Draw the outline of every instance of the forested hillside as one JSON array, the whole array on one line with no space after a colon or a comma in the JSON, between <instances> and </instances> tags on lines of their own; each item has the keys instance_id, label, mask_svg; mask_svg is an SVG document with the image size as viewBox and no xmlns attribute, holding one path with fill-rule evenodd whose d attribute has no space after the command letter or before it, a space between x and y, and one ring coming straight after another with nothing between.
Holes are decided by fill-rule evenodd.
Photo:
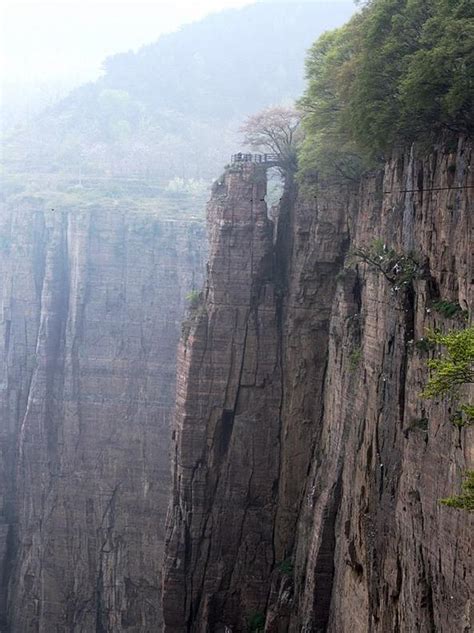
<instances>
[{"instance_id":1,"label":"forested hillside","mask_svg":"<svg viewBox=\"0 0 474 633\"><path fill-rule=\"evenodd\" d=\"M214 177L238 143L237 128L246 115L268 105L291 101L302 92L304 73L304 60L307 49L319 33L344 23L354 9L352 2L259 3L240 10L225 11L183 28L138 51L120 54L104 61L104 75L97 81L75 90L57 105L42 113L29 128L13 130L5 144L6 194L60 191L67 194L71 203L88 196L93 201L97 195L120 197L124 192L136 201L140 198L156 198L161 193L169 200L181 196L206 194L208 181Z\"/></svg>"}]
</instances>

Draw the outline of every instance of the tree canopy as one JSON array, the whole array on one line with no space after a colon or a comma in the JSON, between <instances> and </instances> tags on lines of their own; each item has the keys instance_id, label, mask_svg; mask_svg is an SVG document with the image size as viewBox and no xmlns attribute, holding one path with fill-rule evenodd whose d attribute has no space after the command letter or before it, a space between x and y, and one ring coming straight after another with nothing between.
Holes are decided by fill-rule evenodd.
<instances>
[{"instance_id":1,"label":"tree canopy","mask_svg":"<svg viewBox=\"0 0 474 633\"><path fill-rule=\"evenodd\" d=\"M301 167L303 174L317 169L356 178L363 170L384 160L395 144L416 140L429 143L441 134L473 133L474 127L474 2L468 0L371 0L343 27L325 34L310 49L307 61L308 86L299 104L305 115L303 123L307 135L301 156Z\"/></svg>"},{"instance_id":2,"label":"tree canopy","mask_svg":"<svg viewBox=\"0 0 474 633\"><path fill-rule=\"evenodd\" d=\"M265 150L278 155L282 171L294 171L296 164L296 152L298 143L300 139L299 130L301 115L295 108L291 107L278 106L265 109L247 118L239 130L243 133L245 142L251 147L258 150Z\"/></svg>"}]
</instances>

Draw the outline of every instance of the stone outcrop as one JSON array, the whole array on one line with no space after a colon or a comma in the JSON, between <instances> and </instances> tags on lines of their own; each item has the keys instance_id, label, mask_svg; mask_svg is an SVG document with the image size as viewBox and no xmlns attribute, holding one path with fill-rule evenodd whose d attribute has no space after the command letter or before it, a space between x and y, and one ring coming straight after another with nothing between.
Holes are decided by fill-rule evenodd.
<instances>
[{"instance_id":1,"label":"stone outcrop","mask_svg":"<svg viewBox=\"0 0 474 633\"><path fill-rule=\"evenodd\" d=\"M145 214L103 208L67 212L44 211L33 201L25 201L20 211L3 210L0 217L0 288L1 306L0 343L0 437L1 443L0 492L1 632L8 633L156 632L161 629L160 577L169 481L169 421L174 404L176 347L188 292L201 285L206 231L199 221L172 221Z\"/></svg>"},{"instance_id":2,"label":"stone outcrop","mask_svg":"<svg viewBox=\"0 0 474 633\"><path fill-rule=\"evenodd\" d=\"M261 166L244 165L227 172L222 181L215 184L208 210L211 253L205 292L179 348L178 359L173 499L168 520L168 555L164 570L166 631L225 631L227 624L244 623L246 614L259 612L265 604L269 578L274 562L273 531L279 463L279 420L282 397L280 296L275 280L275 263L273 255L273 226L266 214L266 172Z\"/></svg>"},{"instance_id":3,"label":"stone outcrop","mask_svg":"<svg viewBox=\"0 0 474 633\"><path fill-rule=\"evenodd\" d=\"M457 428L449 421L457 403L419 397L427 378L426 361L433 352L418 344L428 327L454 328L463 324L436 312L432 304L440 299L459 304L464 311L472 307L472 229L473 207L472 143L461 138L456 148L440 149L425 158L417 158L413 151L393 157L382 173L366 177L357 190L330 184L299 192L290 184L280 204L277 235L273 242L264 202L264 184L258 165L229 170L215 187L209 208L210 258L206 291L180 344L172 499L168 519L164 579L165 632L239 632L264 628L269 632L385 633L389 631L468 632L473 625L469 590L473 583L470 550L472 516L440 505L438 500L459 491L463 471L473 467L472 428ZM399 288L349 252L367 246L377 239L416 260L419 273Z\"/></svg>"}]
</instances>

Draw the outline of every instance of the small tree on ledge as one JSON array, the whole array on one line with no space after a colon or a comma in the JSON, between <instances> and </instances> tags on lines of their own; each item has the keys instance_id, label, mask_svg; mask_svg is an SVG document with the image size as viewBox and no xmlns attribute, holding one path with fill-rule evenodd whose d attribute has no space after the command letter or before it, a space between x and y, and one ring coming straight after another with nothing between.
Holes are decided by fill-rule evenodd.
<instances>
[{"instance_id":1,"label":"small tree on ledge","mask_svg":"<svg viewBox=\"0 0 474 633\"><path fill-rule=\"evenodd\" d=\"M250 116L245 122L240 129L244 136L245 142L252 148L260 151L265 150L278 155L280 164L280 170L285 174L292 173L296 170L297 158L297 146L301 138L300 126L301 115L295 108L279 106L265 109L260 112Z\"/></svg>"}]
</instances>

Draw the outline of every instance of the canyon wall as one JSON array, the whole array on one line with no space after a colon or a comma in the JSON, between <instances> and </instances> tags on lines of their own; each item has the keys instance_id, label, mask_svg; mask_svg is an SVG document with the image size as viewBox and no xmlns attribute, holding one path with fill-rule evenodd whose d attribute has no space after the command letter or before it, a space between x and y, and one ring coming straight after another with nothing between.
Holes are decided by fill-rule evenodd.
<instances>
[{"instance_id":1,"label":"canyon wall","mask_svg":"<svg viewBox=\"0 0 474 633\"><path fill-rule=\"evenodd\" d=\"M246 166L231 168L223 180L215 184L209 208L210 258L205 298L195 309L195 315L182 339L178 354L178 362L173 501L170 511L164 601L167 630L220 631L229 622L237 621L242 604L258 606L266 599L267 583L273 564L273 528L275 509L275 491L278 479L279 419L282 395L282 385L278 288L275 282L275 263L273 255L273 227L265 212L266 174L262 167Z\"/></svg>"},{"instance_id":2,"label":"canyon wall","mask_svg":"<svg viewBox=\"0 0 474 633\"><path fill-rule=\"evenodd\" d=\"M0 216L0 286L1 308L0 339L0 378L1 444L0 497L1 633L92 633L119 632L154 633L161 629L160 576L169 481L169 425L175 397L176 350L187 294L202 284L206 229L200 221L159 219L152 214L100 208L62 212L44 209L35 200L24 200L15 212L4 208Z\"/></svg>"},{"instance_id":3,"label":"canyon wall","mask_svg":"<svg viewBox=\"0 0 474 633\"><path fill-rule=\"evenodd\" d=\"M419 343L430 326L446 330L463 326L458 317L448 318L432 308L437 299L459 304L464 311L472 307L472 231L473 203L472 144L462 137L457 145L418 158L413 151L395 155L383 172L366 177L359 187L328 183L299 190L289 182L278 210L278 231L267 218L265 203L265 175L260 165L232 166L216 184L209 207L210 259L205 293L185 331L179 348L177 404L174 435L173 493L167 524L163 596L165 632L324 632L337 633L468 632L473 625L469 590L473 584L470 544L472 515L439 504L439 499L459 492L463 471L474 467L472 429L450 423L457 403L449 399L427 400L419 397L427 378L426 362L435 353ZM417 261L418 273L399 286L350 253L377 240Z\"/></svg>"}]
</instances>

